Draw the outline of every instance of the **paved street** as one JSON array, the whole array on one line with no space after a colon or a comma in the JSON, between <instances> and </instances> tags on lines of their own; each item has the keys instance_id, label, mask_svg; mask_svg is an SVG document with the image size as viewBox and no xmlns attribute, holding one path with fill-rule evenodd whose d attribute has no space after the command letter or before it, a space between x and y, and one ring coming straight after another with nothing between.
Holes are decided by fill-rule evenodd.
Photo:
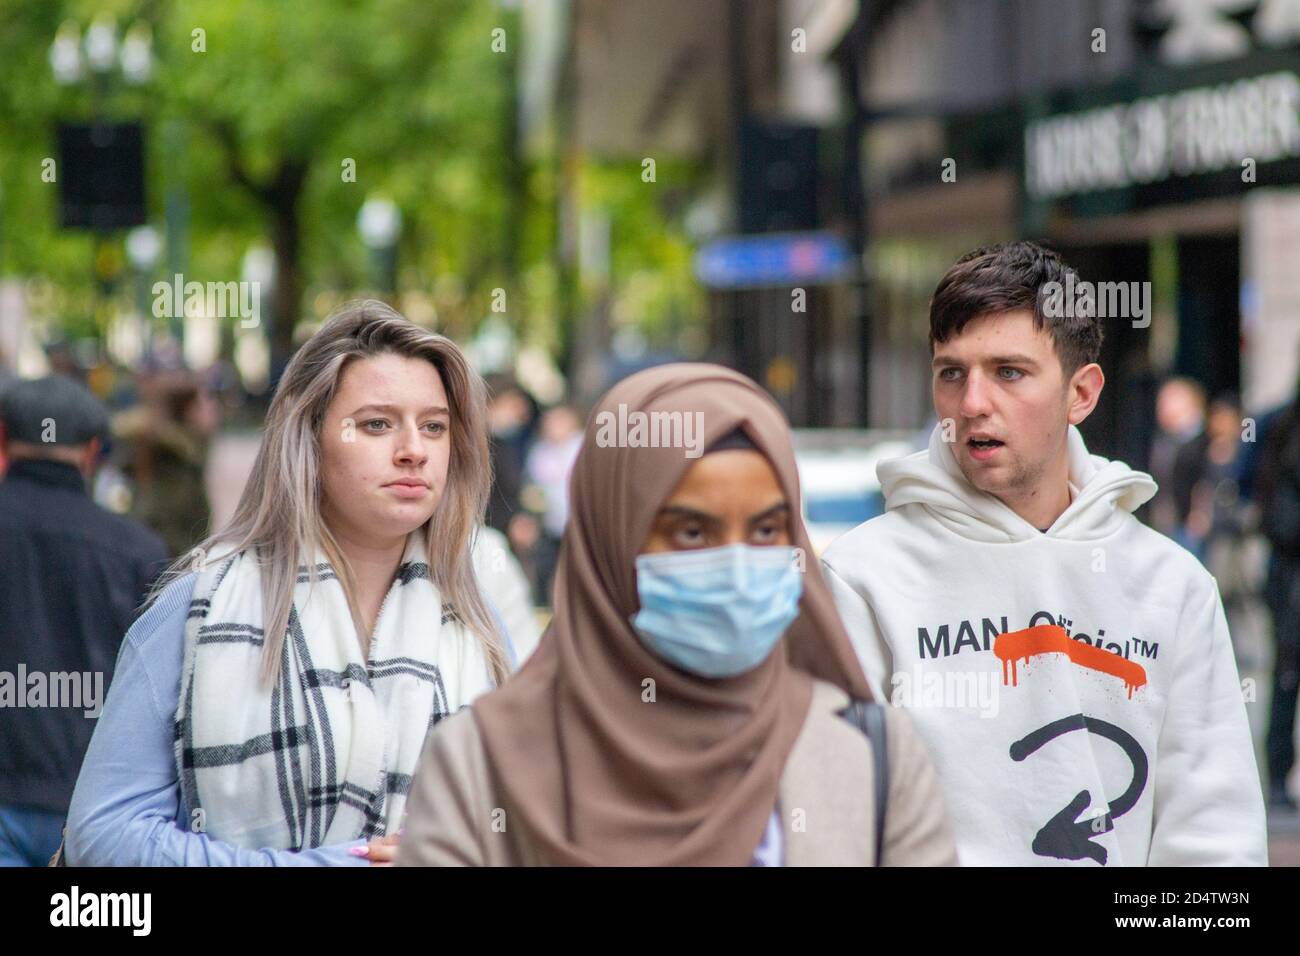
<instances>
[{"instance_id":1,"label":"paved street","mask_svg":"<svg viewBox=\"0 0 1300 956\"><path fill-rule=\"evenodd\" d=\"M261 433L249 432L223 432L214 439L206 471L206 485L212 512L213 527L219 527L233 514L240 494L254 463Z\"/></svg>"}]
</instances>

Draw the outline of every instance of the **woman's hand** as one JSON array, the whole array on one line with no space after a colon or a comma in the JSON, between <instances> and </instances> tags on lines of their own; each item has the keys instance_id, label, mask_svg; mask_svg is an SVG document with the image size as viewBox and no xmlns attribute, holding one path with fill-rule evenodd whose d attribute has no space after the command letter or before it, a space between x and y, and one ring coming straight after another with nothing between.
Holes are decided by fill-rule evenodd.
<instances>
[{"instance_id":1,"label":"woman's hand","mask_svg":"<svg viewBox=\"0 0 1300 956\"><path fill-rule=\"evenodd\" d=\"M357 856L366 857L372 866L391 866L395 858L400 836L400 833L374 839L365 846L352 848L349 852Z\"/></svg>"}]
</instances>

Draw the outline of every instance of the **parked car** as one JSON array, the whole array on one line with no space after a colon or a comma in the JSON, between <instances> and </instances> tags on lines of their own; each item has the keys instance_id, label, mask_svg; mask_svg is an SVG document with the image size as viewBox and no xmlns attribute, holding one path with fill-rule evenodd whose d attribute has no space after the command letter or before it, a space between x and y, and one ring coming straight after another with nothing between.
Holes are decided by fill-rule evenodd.
<instances>
[{"instance_id":1,"label":"parked car","mask_svg":"<svg viewBox=\"0 0 1300 956\"><path fill-rule=\"evenodd\" d=\"M914 434L909 432L866 430L795 430L794 443L803 499L801 509L815 551L819 556L835 538L859 524L884 513L884 501L876 471L879 461L910 454L919 449Z\"/></svg>"}]
</instances>

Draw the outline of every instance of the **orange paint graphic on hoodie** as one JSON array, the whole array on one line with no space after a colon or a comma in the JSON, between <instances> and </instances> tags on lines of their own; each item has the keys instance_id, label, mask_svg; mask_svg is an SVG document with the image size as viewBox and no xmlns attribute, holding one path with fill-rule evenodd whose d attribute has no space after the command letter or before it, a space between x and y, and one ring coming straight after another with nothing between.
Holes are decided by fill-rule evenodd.
<instances>
[{"instance_id":1,"label":"orange paint graphic on hoodie","mask_svg":"<svg viewBox=\"0 0 1300 956\"><path fill-rule=\"evenodd\" d=\"M1018 631L1003 633L996 638L993 651L1002 662L1004 686L1008 683L1008 664L1011 684L1017 687L1017 662L1043 653L1064 653L1075 663L1124 680L1130 700L1135 689L1145 685L1148 681L1144 668L1137 663L1102 648L1071 639L1060 625L1039 625Z\"/></svg>"}]
</instances>

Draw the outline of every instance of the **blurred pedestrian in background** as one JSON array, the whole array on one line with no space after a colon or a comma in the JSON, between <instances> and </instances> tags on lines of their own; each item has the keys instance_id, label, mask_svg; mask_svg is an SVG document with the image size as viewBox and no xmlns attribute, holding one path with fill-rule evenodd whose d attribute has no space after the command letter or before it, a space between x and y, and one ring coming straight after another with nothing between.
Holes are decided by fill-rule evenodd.
<instances>
[{"instance_id":1,"label":"blurred pedestrian in background","mask_svg":"<svg viewBox=\"0 0 1300 956\"><path fill-rule=\"evenodd\" d=\"M1250 598L1255 589L1247 548L1254 515L1249 501L1241 493L1243 456L1242 413L1235 395L1226 394L1216 398L1209 406L1204 437L1193 442L1202 454L1190 464L1192 483L1186 527L1187 539L1218 583L1222 600L1231 625L1234 611Z\"/></svg>"},{"instance_id":2,"label":"blurred pedestrian in background","mask_svg":"<svg viewBox=\"0 0 1300 956\"><path fill-rule=\"evenodd\" d=\"M557 405L543 413L538 438L527 455L525 472L528 486L537 489L542 510L540 532L536 545L535 573L538 603L549 606L552 580L561 539L568 515L569 477L582 444L582 422L576 410L569 405Z\"/></svg>"},{"instance_id":3,"label":"blurred pedestrian in background","mask_svg":"<svg viewBox=\"0 0 1300 956\"><path fill-rule=\"evenodd\" d=\"M539 416L539 408L535 399L510 375L495 374L487 378L486 383L489 391L488 418L493 475L493 485L487 511L487 524L508 535L510 520L521 511L520 497L523 488L526 456L534 437Z\"/></svg>"},{"instance_id":4,"label":"blurred pedestrian in background","mask_svg":"<svg viewBox=\"0 0 1300 956\"><path fill-rule=\"evenodd\" d=\"M130 489L130 513L162 535L172 557L180 556L208 534L211 513L204 482L204 473L209 443L221 421L218 402L199 376L187 370L169 370L144 374L140 381L140 403L113 417L113 432L118 444L116 462Z\"/></svg>"},{"instance_id":5,"label":"blurred pedestrian in background","mask_svg":"<svg viewBox=\"0 0 1300 956\"><path fill-rule=\"evenodd\" d=\"M14 383L17 378L10 366L8 357L3 348L0 348L0 394L2 394L6 387Z\"/></svg>"},{"instance_id":6,"label":"blurred pedestrian in background","mask_svg":"<svg viewBox=\"0 0 1300 956\"><path fill-rule=\"evenodd\" d=\"M475 533L472 553L476 575L486 597L500 614L503 624L517 655L517 664L521 664L532 653L539 641L541 630L535 611L531 584L502 532L482 524Z\"/></svg>"},{"instance_id":7,"label":"blurred pedestrian in background","mask_svg":"<svg viewBox=\"0 0 1300 956\"><path fill-rule=\"evenodd\" d=\"M0 396L2 396L5 389L16 381L16 378L10 370L8 366L6 357L4 352L0 349ZM0 443L0 477L3 477L6 469L6 458L3 450L2 443Z\"/></svg>"},{"instance_id":8,"label":"blurred pedestrian in background","mask_svg":"<svg viewBox=\"0 0 1300 956\"><path fill-rule=\"evenodd\" d=\"M1192 491L1205 454L1204 441L1205 404L1204 391L1197 381L1185 378L1171 378L1162 385L1157 393L1156 408L1157 431L1150 454L1150 473L1156 482L1158 490L1150 505L1149 522L1155 529L1193 550L1185 527L1191 508Z\"/></svg>"},{"instance_id":9,"label":"blurred pedestrian in background","mask_svg":"<svg viewBox=\"0 0 1300 956\"><path fill-rule=\"evenodd\" d=\"M527 578L536 601L547 604L548 598L539 590L537 561L541 532L538 501L527 502L526 463L528 452L535 438L540 417L540 407L534 397L510 374L496 372L485 379L488 391L488 422L492 468L492 485L486 513L486 524L505 535L511 549Z\"/></svg>"},{"instance_id":10,"label":"blurred pedestrian in background","mask_svg":"<svg viewBox=\"0 0 1300 956\"><path fill-rule=\"evenodd\" d=\"M55 339L46 345L45 351L46 359L50 373L68 378L82 384L86 384L87 378L87 373L77 358L68 342L61 339Z\"/></svg>"},{"instance_id":11,"label":"blurred pedestrian in background","mask_svg":"<svg viewBox=\"0 0 1300 956\"><path fill-rule=\"evenodd\" d=\"M1260 512L1261 529L1272 549L1264 596L1273 620L1275 655L1269 726L1266 742L1270 803L1273 807L1295 809L1286 781L1295 761L1294 738L1298 688L1300 684L1300 390L1295 401L1273 419L1265 434L1255 486Z\"/></svg>"},{"instance_id":12,"label":"blurred pedestrian in background","mask_svg":"<svg viewBox=\"0 0 1300 956\"><path fill-rule=\"evenodd\" d=\"M44 865L55 852L75 782L112 674L121 640L168 555L160 538L135 522L102 509L87 494L108 428L108 411L87 389L69 378L58 375L13 383L0 394L1 450L10 462L0 487L0 653L0 865ZM79 687L79 701L55 699L55 688ZM46 691L39 703L27 697L38 685Z\"/></svg>"}]
</instances>

